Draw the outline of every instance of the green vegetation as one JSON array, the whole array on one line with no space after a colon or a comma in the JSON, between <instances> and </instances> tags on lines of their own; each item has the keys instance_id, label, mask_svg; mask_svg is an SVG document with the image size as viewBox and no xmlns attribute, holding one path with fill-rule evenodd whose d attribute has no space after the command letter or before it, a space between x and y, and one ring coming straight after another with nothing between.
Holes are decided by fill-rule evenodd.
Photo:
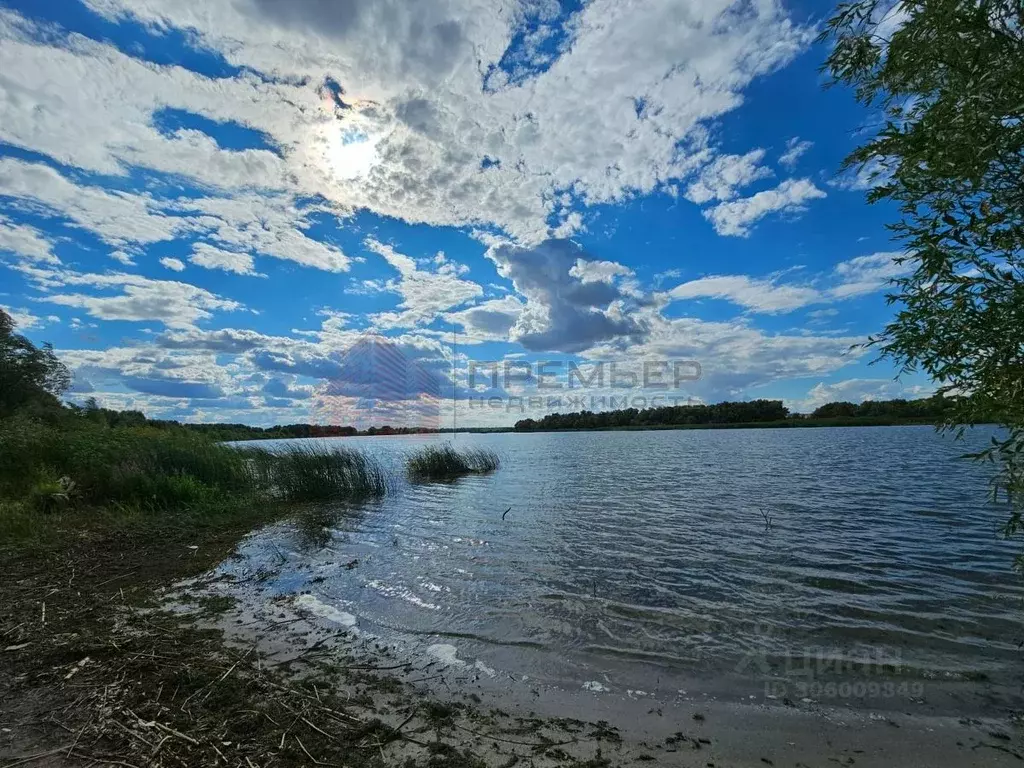
<instances>
[{"instance_id":1,"label":"green vegetation","mask_svg":"<svg viewBox=\"0 0 1024 768\"><path fill-rule=\"evenodd\" d=\"M342 498L355 499L382 496L387 492L389 483L386 473L376 462L357 451L345 448L325 449L315 445L290 446L282 451L271 452L261 449L233 449L248 457L263 486L278 497L288 501L316 501Z\"/></svg>"},{"instance_id":2,"label":"green vegetation","mask_svg":"<svg viewBox=\"0 0 1024 768\"><path fill-rule=\"evenodd\" d=\"M195 516L226 514L246 506L265 505L269 501L294 502L317 500L360 499L384 494L387 489L385 474L375 462L354 451L305 446L277 454L261 450L248 451L217 443L184 430L160 430L147 427L107 427L72 412L57 415L53 424L22 416L2 421L0 430L0 531L12 535L45 530L48 524L75 522L76 515L98 518L112 514L122 519L137 519L167 514ZM32 516L40 522L31 526Z\"/></svg>"},{"instance_id":3,"label":"green vegetation","mask_svg":"<svg viewBox=\"0 0 1024 768\"><path fill-rule=\"evenodd\" d=\"M937 424L943 421L946 412L952 405L952 399L939 395L931 398L915 400L866 401L860 404L838 402L825 404L808 416L790 413L781 401L761 400L746 402L726 402L710 405L686 405L638 410L633 408L600 412L585 411L566 414L551 414L538 420L527 419L516 422L515 431L551 431L555 430L725 428L844 426L872 426L906 424Z\"/></svg>"},{"instance_id":4,"label":"green vegetation","mask_svg":"<svg viewBox=\"0 0 1024 768\"><path fill-rule=\"evenodd\" d=\"M71 378L68 370L55 356L50 345L46 344L39 349L23 336L14 332L14 322L6 312L0 309L0 418L9 417L17 411L30 408L59 407L58 397L69 387Z\"/></svg>"},{"instance_id":5,"label":"green vegetation","mask_svg":"<svg viewBox=\"0 0 1024 768\"><path fill-rule=\"evenodd\" d=\"M417 451L410 456L407 463L407 473L413 482L438 482L451 481L467 474L492 472L500 466L500 460L497 454L490 450L479 448L457 450L449 444L441 446L428 446Z\"/></svg>"},{"instance_id":6,"label":"green vegetation","mask_svg":"<svg viewBox=\"0 0 1024 768\"><path fill-rule=\"evenodd\" d=\"M64 534L96 528L163 527L176 524L190 530L196 526L222 524L231 518L250 519L268 515L268 502L357 499L383 495L387 490L386 474L374 461L352 450L307 445L276 454L261 450L246 450L225 445L193 430L151 423L138 413L62 406L57 398L70 381L66 371L47 348L40 350L15 332L8 316L0 310L0 380L12 383L13 390L5 390L0 421L0 540L6 544L53 543Z\"/></svg>"},{"instance_id":7,"label":"green vegetation","mask_svg":"<svg viewBox=\"0 0 1024 768\"><path fill-rule=\"evenodd\" d=\"M889 226L906 251L901 260L909 273L895 281L890 299L898 313L872 344L906 371L923 371L940 384L940 392L961 395L944 415L943 426L960 431L966 426L991 420L1007 427L1008 434L980 455L998 464L993 495L1015 501L1006 534L1024 533L1024 268L1024 12L1019 0L902 0L894 4L878 0L858 0L840 5L821 38L836 43L824 67L836 83L851 85L859 101L883 117L875 134L846 160L846 167L874 178L868 201L890 201L898 206L899 219Z\"/></svg>"}]
</instances>

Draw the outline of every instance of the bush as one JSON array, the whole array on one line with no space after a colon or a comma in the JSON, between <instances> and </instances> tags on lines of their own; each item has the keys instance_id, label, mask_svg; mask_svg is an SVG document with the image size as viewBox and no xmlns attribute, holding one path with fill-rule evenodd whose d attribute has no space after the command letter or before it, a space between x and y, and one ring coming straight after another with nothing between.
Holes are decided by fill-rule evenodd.
<instances>
[{"instance_id":1,"label":"bush","mask_svg":"<svg viewBox=\"0 0 1024 768\"><path fill-rule=\"evenodd\" d=\"M426 446L413 454L408 458L407 471L410 479L415 482L450 481L468 474L492 472L500 466L499 456L492 451L480 448L457 450L449 444L441 446Z\"/></svg>"}]
</instances>

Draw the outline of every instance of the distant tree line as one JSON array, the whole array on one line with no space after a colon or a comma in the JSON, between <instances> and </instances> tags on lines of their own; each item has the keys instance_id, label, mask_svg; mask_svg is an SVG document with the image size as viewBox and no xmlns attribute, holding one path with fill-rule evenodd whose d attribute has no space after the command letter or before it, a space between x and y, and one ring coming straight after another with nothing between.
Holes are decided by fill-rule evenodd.
<instances>
[{"instance_id":1,"label":"distant tree line","mask_svg":"<svg viewBox=\"0 0 1024 768\"><path fill-rule=\"evenodd\" d=\"M217 441L238 440L333 437L364 435L387 435L410 434L438 431L403 427L395 428L390 426L372 427L361 431L352 426L305 424L278 425L266 428L236 423L184 423L173 420L149 419L140 410L116 410L99 407L95 399L91 398L84 405L68 404L67 409L77 417L93 421L113 428L146 426L159 429L182 429L202 434Z\"/></svg>"},{"instance_id":2,"label":"distant tree line","mask_svg":"<svg viewBox=\"0 0 1024 768\"><path fill-rule=\"evenodd\" d=\"M954 399L938 395L927 399L913 400L866 401L860 404L845 402L828 403L818 408L810 416L790 412L781 401L763 399L744 402L725 402L708 405L680 405L638 410L633 408L599 412L584 411L565 414L551 414L539 419L524 419L515 423L515 431L582 430L589 429L629 429L743 425L813 426L817 424L858 424L941 423Z\"/></svg>"},{"instance_id":3,"label":"distant tree line","mask_svg":"<svg viewBox=\"0 0 1024 768\"><path fill-rule=\"evenodd\" d=\"M614 428L749 423L785 420L789 414L788 409L779 400L755 400L746 402L726 402L710 405L680 405L638 410L634 408L598 412L584 411L566 414L550 414L538 420L527 419L517 422L514 428L518 431L572 429L601 429Z\"/></svg>"},{"instance_id":4,"label":"distant tree line","mask_svg":"<svg viewBox=\"0 0 1024 768\"><path fill-rule=\"evenodd\" d=\"M945 419L956 402L955 398L946 397L940 394L928 398L912 400L898 399L883 401L865 401L859 404L844 401L828 403L816 409L808 418L815 419L855 418L891 419L897 421L922 421L938 423Z\"/></svg>"}]
</instances>

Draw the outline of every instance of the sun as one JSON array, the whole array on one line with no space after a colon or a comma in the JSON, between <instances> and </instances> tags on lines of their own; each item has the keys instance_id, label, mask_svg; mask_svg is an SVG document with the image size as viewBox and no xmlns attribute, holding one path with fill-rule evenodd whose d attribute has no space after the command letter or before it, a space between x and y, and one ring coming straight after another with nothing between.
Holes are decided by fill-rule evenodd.
<instances>
[{"instance_id":1,"label":"sun","mask_svg":"<svg viewBox=\"0 0 1024 768\"><path fill-rule=\"evenodd\" d=\"M378 161L377 146L379 139L358 128L349 128L331 132L327 135L327 157L334 175L340 179L353 179L366 177Z\"/></svg>"}]
</instances>

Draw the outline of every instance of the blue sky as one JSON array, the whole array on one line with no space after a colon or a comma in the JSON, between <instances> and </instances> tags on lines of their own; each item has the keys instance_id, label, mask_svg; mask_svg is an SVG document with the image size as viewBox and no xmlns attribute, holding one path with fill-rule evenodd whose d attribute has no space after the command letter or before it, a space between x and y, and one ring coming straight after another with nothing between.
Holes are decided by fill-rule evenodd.
<instances>
[{"instance_id":1,"label":"blue sky","mask_svg":"<svg viewBox=\"0 0 1024 768\"><path fill-rule=\"evenodd\" d=\"M74 398L93 396L109 407L139 409L154 417L263 424L337 420L322 396L346 351L367 335L387 338L411 361L444 376L450 398L455 375L460 424L505 424L561 407L528 403L537 381L514 382L498 393L468 386L471 362L508 359L640 368L645 361L697 360L703 376L671 390L671 397L708 402L769 397L805 412L829 400L922 396L931 390L924 378L893 379L893 368L854 346L886 324L885 284L900 272L885 225L896 212L864 202L871 174L837 172L872 120L844 88L824 89L819 67L827 51L813 41L828 9L808 2L689 0L666 2L503 0L294 0L15 0L0 0L0 302L33 340L50 341L75 372ZM470 398L487 394L528 398L520 408L474 408Z\"/></svg>"}]
</instances>

